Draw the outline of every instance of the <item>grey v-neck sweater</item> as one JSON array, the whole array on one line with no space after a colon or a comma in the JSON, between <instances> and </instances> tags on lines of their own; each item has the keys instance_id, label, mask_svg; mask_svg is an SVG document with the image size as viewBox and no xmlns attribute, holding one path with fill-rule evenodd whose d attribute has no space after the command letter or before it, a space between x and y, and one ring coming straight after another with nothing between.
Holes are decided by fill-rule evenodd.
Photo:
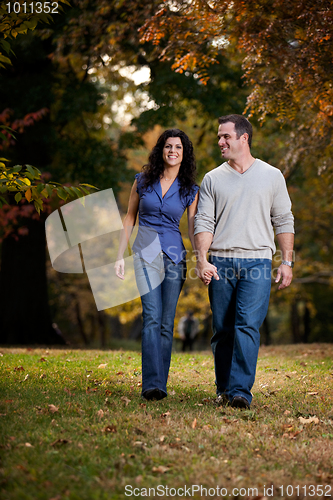
<instances>
[{"instance_id":1,"label":"grey v-neck sweater","mask_svg":"<svg viewBox=\"0 0 333 500\"><path fill-rule=\"evenodd\" d=\"M211 254L223 257L256 258L266 258L271 259L276 250L274 239L274 228L276 234L283 233L294 233L294 220L291 210L291 202L288 194L285 180L280 170L256 158L252 165L242 174L236 171L226 162L206 174L201 184L199 196L198 210L195 219L195 225L194 235L203 232L209 232L214 235L210 250Z\"/></svg>"}]
</instances>

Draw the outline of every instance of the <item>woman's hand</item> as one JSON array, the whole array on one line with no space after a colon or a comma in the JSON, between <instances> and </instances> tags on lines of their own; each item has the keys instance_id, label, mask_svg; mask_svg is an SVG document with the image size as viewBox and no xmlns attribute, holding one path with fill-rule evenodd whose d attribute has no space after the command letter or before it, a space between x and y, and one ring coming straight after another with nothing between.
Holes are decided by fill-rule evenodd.
<instances>
[{"instance_id":1,"label":"woman's hand","mask_svg":"<svg viewBox=\"0 0 333 500\"><path fill-rule=\"evenodd\" d=\"M123 258L116 261L114 266L115 272L118 278L124 280L125 274L125 263Z\"/></svg>"}]
</instances>

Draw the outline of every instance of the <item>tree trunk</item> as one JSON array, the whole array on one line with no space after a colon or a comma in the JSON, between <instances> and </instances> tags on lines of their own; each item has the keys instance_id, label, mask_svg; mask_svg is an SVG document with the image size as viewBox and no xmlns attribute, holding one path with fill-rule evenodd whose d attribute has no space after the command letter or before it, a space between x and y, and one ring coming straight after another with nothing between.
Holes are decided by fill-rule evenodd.
<instances>
[{"instance_id":1,"label":"tree trunk","mask_svg":"<svg viewBox=\"0 0 333 500\"><path fill-rule=\"evenodd\" d=\"M304 343L308 343L311 329L311 317L309 308L305 305L303 320L304 324L304 330L303 341Z\"/></svg>"},{"instance_id":2,"label":"tree trunk","mask_svg":"<svg viewBox=\"0 0 333 500\"><path fill-rule=\"evenodd\" d=\"M1 306L0 321L0 344L52 344L65 343L64 339L53 328L49 309L46 272L46 242L44 220L27 218L24 223L28 230L28 234L24 235L16 234L7 236L2 243L0 282L0 302Z\"/></svg>"},{"instance_id":3,"label":"tree trunk","mask_svg":"<svg viewBox=\"0 0 333 500\"><path fill-rule=\"evenodd\" d=\"M79 330L83 341L86 346L89 344L89 341L85 331L84 324L81 313L81 310L78 298L74 293L72 297L75 303L75 312Z\"/></svg>"},{"instance_id":4,"label":"tree trunk","mask_svg":"<svg viewBox=\"0 0 333 500\"><path fill-rule=\"evenodd\" d=\"M262 343L267 346L271 344L270 326L269 324L268 317L266 316L263 323L261 328L263 335L264 339L263 339Z\"/></svg>"},{"instance_id":5,"label":"tree trunk","mask_svg":"<svg viewBox=\"0 0 333 500\"><path fill-rule=\"evenodd\" d=\"M102 311L98 311L98 320L100 335L100 346L102 349L106 347L106 322L105 313L102 309Z\"/></svg>"},{"instance_id":6,"label":"tree trunk","mask_svg":"<svg viewBox=\"0 0 333 500\"><path fill-rule=\"evenodd\" d=\"M301 341L300 326L300 319L298 309L298 300L294 299L293 303L291 305L291 315L292 335L293 343L300 343Z\"/></svg>"}]
</instances>

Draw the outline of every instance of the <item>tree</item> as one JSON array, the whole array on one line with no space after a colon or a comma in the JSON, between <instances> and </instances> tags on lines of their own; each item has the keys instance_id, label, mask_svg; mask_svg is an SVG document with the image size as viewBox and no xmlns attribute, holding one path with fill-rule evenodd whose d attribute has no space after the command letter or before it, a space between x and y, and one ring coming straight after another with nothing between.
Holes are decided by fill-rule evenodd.
<instances>
[{"instance_id":1,"label":"tree","mask_svg":"<svg viewBox=\"0 0 333 500\"><path fill-rule=\"evenodd\" d=\"M3 207L1 220L6 233L2 243L2 256L0 282L1 323L0 328L1 342L18 343L53 343L57 339L52 328L47 296L44 214L39 218L26 208L26 203L32 199L41 209L41 199L51 195L51 191L55 189L60 198L65 199L70 195L87 194L85 187L74 187L58 184L41 177L39 168L50 171L65 183L76 181L81 177L99 179L105 186L107 177L113 176L115 189L119 179L127 178L122 169L123 159L116 152L110 140L103 137L98 127L86 128L86 121L94 117L99 108L100 92L91 82L80 81L81 67L75 71L70 64L61 65L62 61L51 61L50 56L54 50L53 39L42 37L36 28L34 33L16 37L11 46L15 52L15 58L9 69L4 73L0 83L0 109L6 109L8 113L1 113L4 118L10 114L12 129L17 125L17 140L13 142L8 135L9 128L5 128L3 146L5 154L10 156L15 166L16 162L26 165L7 168L2 164L1 184L3 193L7 192L6 199L10 207ZM38 110L47 110L37 123ZM11 222L10 235L7 227L9 218ZM15 199L10 192L16 192ZM21 285L23 275L26 281ZM24 199L19 200L19 193ZM31 167L30 163L38 167Z\"/></svg>"},{"instance_id":2,"label":"tree","mask_svg":"<svg viewBox=\"0 0 333 500\"><path fill-rule=\"evenodd\" d=\"M220 55L229 52L242 64L244 79L250 89L244 113L265 123L263 130L274 120L283 127L279 142L283 141L283 154L276 165L284 172L292 195L296 225L296 257L297 261L294 284L284 299L289 301L289 309L296 300L306 304L306 317L311 310L313 317L317 317L314 290L318 290L318 286L325 287L325 293L332 297L332 249L331 245L332 207L333 142L332 135L333 115L332 100L333 96L332 77L333 72L332 53L333 2L329 0L297 0L291 3L280 0L260 0L256 2L195 0L190 2L165 1L141 29L143 43L151 42L159 53L161 60L172 62L174 71L181 73L188 71L195 72L204 84L208 82L211 65L217 65ZM277 304L280 300L273 290L272 298ZM307 332L307 339L312 336Z\"/></svg>"}]
</instances>

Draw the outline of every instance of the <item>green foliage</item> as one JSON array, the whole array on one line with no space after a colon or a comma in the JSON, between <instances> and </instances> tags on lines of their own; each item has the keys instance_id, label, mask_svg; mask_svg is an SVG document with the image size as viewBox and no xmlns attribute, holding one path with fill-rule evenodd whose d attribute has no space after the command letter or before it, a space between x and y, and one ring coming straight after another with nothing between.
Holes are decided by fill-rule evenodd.
<instances>
[{"instance_id":1,"label":"green foliage","mask_svg":"<svg viewBox=\"0 0 333 500\"><path fill-rule=\"evenodd\" d=\"M9 204L4 196L7 193L16 193L14 199L18 204L24 198L29 202L33 202L38 214L43 208L43 200L50 197L55 194L63 201L72 198L83 197L89 194L89 189L98 189L88 184L81 184L77 187L73 186L64 186L56 182L43 183L41 178L42 174L37 168L30 165L17 165L13 167L6 167L5 162L9 161L4 158L0 158L0 208L5 204Z\"/></svg>"}]
</instances>

